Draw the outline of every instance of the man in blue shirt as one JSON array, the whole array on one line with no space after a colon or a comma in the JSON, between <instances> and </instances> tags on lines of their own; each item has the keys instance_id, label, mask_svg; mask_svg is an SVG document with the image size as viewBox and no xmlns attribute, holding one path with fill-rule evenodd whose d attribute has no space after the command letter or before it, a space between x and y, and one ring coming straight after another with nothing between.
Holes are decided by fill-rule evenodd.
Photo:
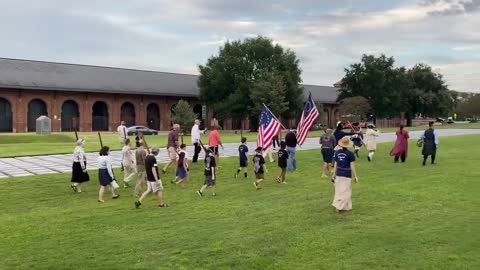
<instances>
[{"instance_id":1,"label":"man in blue shirt","mask_svg":"<svg viewBox=\"0 0 480 270\"><path fill-rule=\"evenodd\" d=\"M425 166L428 156L431 156L431 164L435 164L436 152L438 147L439 141L439 139L438 132L432 128L434 123L432 120L430 123L429 121L429 128L424 132L423 139L424 140L422 152L423 157L423 161L422 165Z\"/></svg>"},{"instance_id":2,"label":"man in blue shirt","mask_svg":"<svg viewBox=\"0 0 480 270\"><path fill-rule=\"evenodd\" d=\"M246 143L247 139L244 137L242 137L241 142L241 144L238 149L239 153L240 166L234 176L236 178L238 178L239 173L243 170L244 172L244 177L247 178L248 159L247 155L248 151L248 147Z\"/></svg>"}]
</instances>

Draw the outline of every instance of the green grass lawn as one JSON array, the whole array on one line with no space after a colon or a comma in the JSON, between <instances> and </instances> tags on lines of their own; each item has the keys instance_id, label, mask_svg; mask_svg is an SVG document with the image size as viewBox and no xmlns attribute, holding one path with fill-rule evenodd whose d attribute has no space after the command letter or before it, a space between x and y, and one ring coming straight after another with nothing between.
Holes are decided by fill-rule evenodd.
<instances>
[{"instance_id":1,"label":"green grass lawn","mask_svg":"<svg viewBox=\"0 0 480 270\"><path fill-rule=\"evenodd\" d=\"M422 167L418 149L412 140L407 164L394 164L388 153L392 144L380 145L376 158L371 164L366 161L364 149L357 164L360 182L354 185L352 213L337 214L330 205L333 197L333 187L329 180L320 178L321 158L318 150L298 152L299 170L287 175L287 185L273 183L279 169L273 165L269 166L268 179L262 190L256 191L252 184L253 178L236 180L232 177L238 162L236 158L222 158L217 183L217 197L206 196L200 199L194 192L203 181L201 164L193 165L191 179L183 189L170 184L172 172L162 177L165 188L165 198L171 207L160 210L151 196L140 209L134 209L131 190L121 190L119 200L107 199L105 204L96 203L98 184L96 172L90 172L92 180L81 194L73 194L69 186L69 174L61 174L4 179L0 181L0 201L2 208L0 215L0 269L303 269L480 269L480 233L478 207L480 203L480 171L476 169L480 158L480 146L476 143L480 135L443 138L437 165Z\"/></svg>"},{"instance_id":2,"label":"green grass lawn","mask_svg":"<svg viewBox=\"0 0 480 270\"><path fill-rule=\"evenodd\" d=\"M75 147L75 137L73 133L56 133L46 136L39 136L32 133L20 134L0 134L0 157L6 157L53 154L60 154L71 153ZM92 152L99 151L100 145L97 133L80 133L79 136L86 139L86 152ZM104 132L102 135L103 144L109 146L113 150L120 150L121 148L117 135L111 132ZM154 136L146 136L149 146L165 146L167 143L167 133L161 133L160 135ZM221 138L224 143L236 143L240 142L240 133L235 133L231 131L221 131ZM456 124L437 126L435 127L439 129L448 128L480 128L480 123L473 123L471 124ZM255 132L242 133L249 141L256 141L257 133ZM309 132L308 137L320 137L324 132L320 130ZM420 127L406 128L411 131L416 130L425 130L425 125ZM394 132L397 128L389 128L387 129L381 129L381 132ZM191 144L190 136L184 136L184 141L187 145ZM202 141L208 143L208 134L202 134Z\"/></svg>"}]
</instances>

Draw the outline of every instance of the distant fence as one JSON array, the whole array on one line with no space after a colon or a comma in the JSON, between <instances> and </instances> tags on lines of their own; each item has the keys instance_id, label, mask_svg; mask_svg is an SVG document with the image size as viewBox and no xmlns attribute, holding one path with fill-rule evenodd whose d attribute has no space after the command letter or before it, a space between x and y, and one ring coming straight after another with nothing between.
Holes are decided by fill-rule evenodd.
<instances>
[{"instance_id":1,"label":"distant fence","mask_svg":"<svg viewBox=\"0 0 480 270\"><path fill-rule=\"evenodd\" d=\"M399 118L394 118L392 119L376 119L376 126L380 128L389 128L398 127L402 125L406 126L408 120ZM426 126L431 121L435 121L435 119L427 118L418 118L412 120L412 125L413 127L420 126Z\"/></svg>"},{"instance_id":2,"label":"distant fence","mask_svg":"<svg viewBox=\"0 0 480 270\"><path fill-rule=\"evenodd\" d=\"M376 119L376 127L383 128L389 128L398 127L401 125L406 125L406 119L396 118L392 118L394 119Z\"/></svg>"}]
</instances>

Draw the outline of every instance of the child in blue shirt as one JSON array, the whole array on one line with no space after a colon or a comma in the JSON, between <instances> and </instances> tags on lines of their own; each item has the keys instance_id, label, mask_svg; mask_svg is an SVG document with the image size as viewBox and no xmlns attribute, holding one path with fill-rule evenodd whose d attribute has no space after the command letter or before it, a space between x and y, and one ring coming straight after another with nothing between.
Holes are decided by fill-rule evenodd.
<instances>
[{"instance_id":1,"label":"child in blue shirt","mask_svg":"<svg viewBox=\"0 0 480 270\"><path fill-rule=\"evenodd\" d=\"M241 144L238 149L239 153L240 166L237 170L237 171L234 175L235 178L238 178L239 173L243 170L244 172L244 177L247 178L248 159L247 155L248 151L248 147L246 143L247 139L244 137L242 137L241 142Z\"/></svg>"}]
</instances>

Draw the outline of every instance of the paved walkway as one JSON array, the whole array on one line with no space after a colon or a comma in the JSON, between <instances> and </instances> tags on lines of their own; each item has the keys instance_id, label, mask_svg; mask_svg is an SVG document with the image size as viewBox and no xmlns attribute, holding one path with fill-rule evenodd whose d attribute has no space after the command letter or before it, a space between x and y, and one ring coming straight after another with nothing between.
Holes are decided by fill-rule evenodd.
<instances>
[{"instance_id":1,"label":"paved walkway","mask_svg":"<svg viewBox=\"0 0 480 270\"><path fill-rule=\"evenodd\" d=\"M59 155L36 156L28 157L6 158L0 158L0 178L26 176L46 174L71 172L72 160L72 154L61 154ZM480 134L480 129L438 129L440 137L447 136L474 134ZM224 145L224 150L220 149L220 155L224 157L234 156L238 156L238 143L229 143ZM302 147L296 148L300 151L302 150L319 149L318 138L308 138ZM89 170L98 169L97 159L98 153L87 153L87 166ZM395 133L384 133L378 138L378 142L391 142L395 140ZM115 168L120 167L121 155L121 151L112 151L111 156ZM162 148L157 160L162 163L168 160L166 148ZM423 133L423 131L411 131L410 135L412 139L418 139ZM256 147L255 142L248 143L251 155ZM187 146L190 157L193 157L193 147ZM200 157L203 159L204 154L202 150Z\"/></svg>"}]
</instances>

